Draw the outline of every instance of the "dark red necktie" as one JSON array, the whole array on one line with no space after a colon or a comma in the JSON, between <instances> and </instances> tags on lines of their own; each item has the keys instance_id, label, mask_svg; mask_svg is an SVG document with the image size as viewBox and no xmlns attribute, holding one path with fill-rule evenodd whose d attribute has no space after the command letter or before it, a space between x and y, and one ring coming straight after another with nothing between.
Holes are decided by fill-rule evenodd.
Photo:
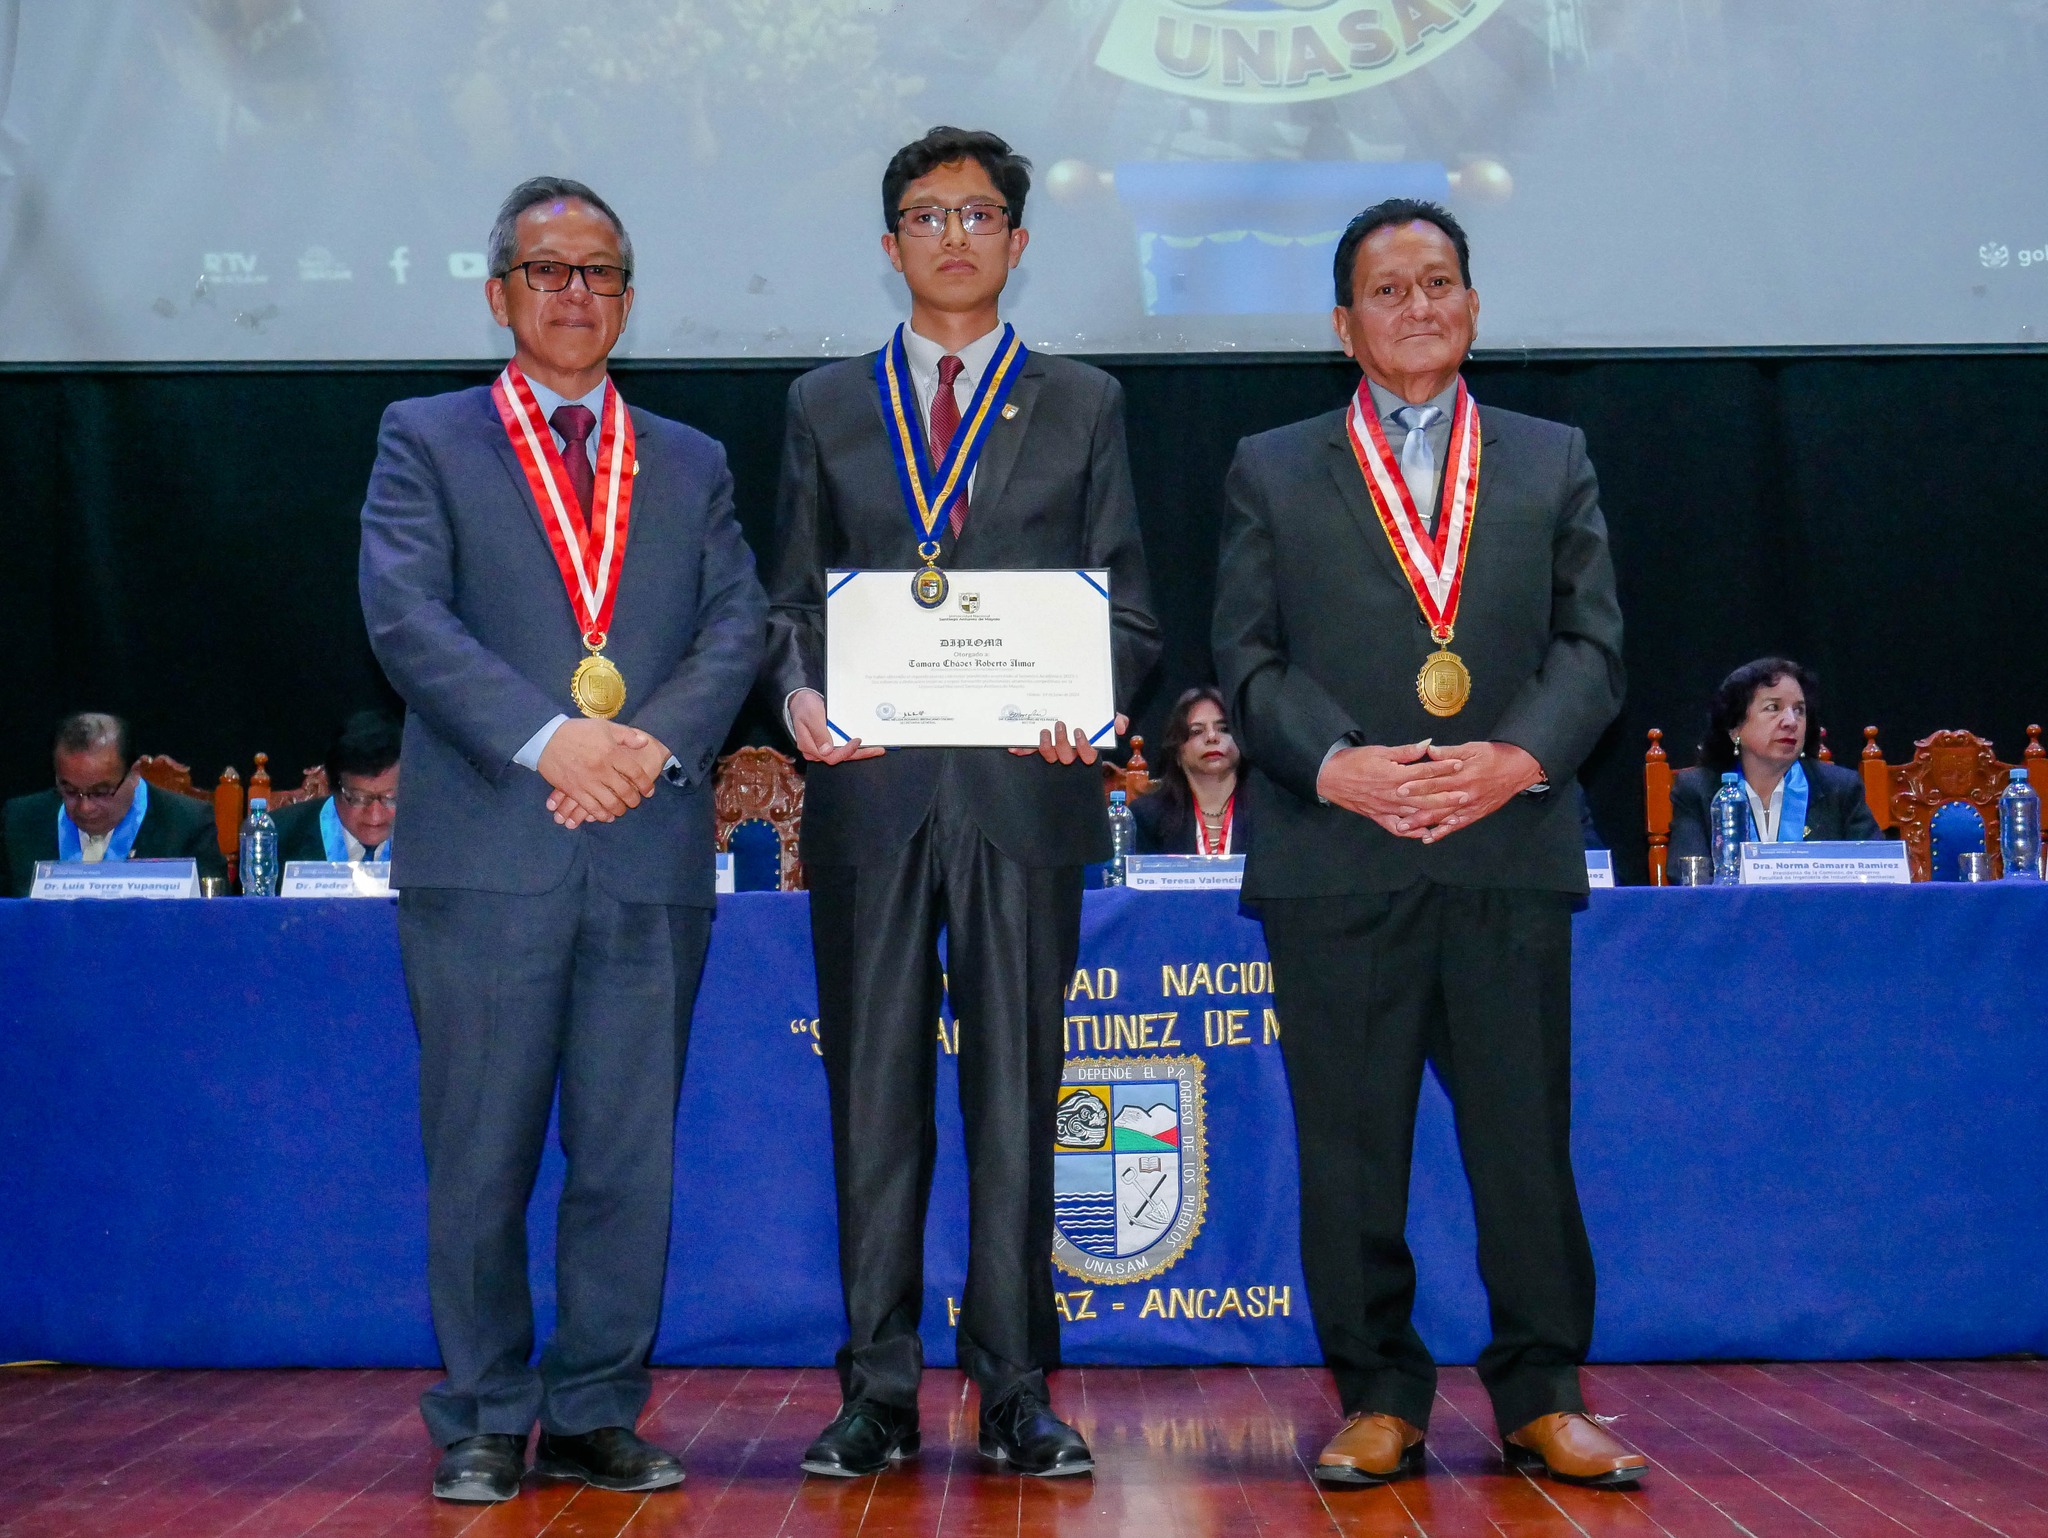
<instances>
[{"instance_id":1,"label":"dark red necktie","mask_svg":"<svg viewBox=\"0 0 2048 1538\"><path fill-rule=\"evenodd\" d=\"M558 407L549 420L551 428L564 440L563 459L570 484L578 499L586 522L590 518L594 495L594 471L587 447L588 440L596 425L596 417L586 406L570 403Z\"/></svg>"},{"instance_id":2,"label":"dark red necktie","mask_svg":"<svg viewBox=\"0 0 2048 1538\"><path fill-rule=\"evenodd\" d=\"M939 362L939 382L931 405L929 421L929 447L935 470L942 462L962 421L954 387L965 365L958 356L946 355ZM968 509L967 487L963 480L959 494L952 504L949 521L952 534L957 539L960 535Z\"/></svg>"}]
</instances>

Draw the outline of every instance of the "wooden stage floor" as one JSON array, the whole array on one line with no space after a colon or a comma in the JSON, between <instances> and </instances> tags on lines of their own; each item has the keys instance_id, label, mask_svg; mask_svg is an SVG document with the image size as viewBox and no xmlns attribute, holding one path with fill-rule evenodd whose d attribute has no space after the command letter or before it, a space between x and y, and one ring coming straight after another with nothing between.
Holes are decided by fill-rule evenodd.
<instances>
[{"instance_id":1,"label":"wooden stage floor","mask_svg":"<svg viewBox=\"0 0 2048 1538\"><path fill-rule=\"evenodd\" d=\"M1634 1495L1578 1490L1502 1471L1484 1397L1469 1369L1446 1371L1424 1478L1370 1491L1322 1494L1306 1478L1306 1464L1336 1422L1328 1378L1308 1369L1068 1370L1055 1381L1056 1405L1089 1435L1099 1462L1095 1478L1041 1481L983 1474L973 1451L973 1401L957 1373L929 1372L923 1400L925 1452L918 1464L876 1480L804 1480L794 1464L838 1397L829 1371L660 1371L644 1431L682 1454L690 1475L682 1490L637 1498L530 1480L517 1500L491 1509L436 1504L426 1493L432 1457L412 1404L432 1374L361 1371L154 1372L31 1368L0 1370L0 1533L9 1538L154 1538L417 1535L705 1535L709 1538L1066 1535L1196 1538L1200 1535L1588 1535L1902 1535L2048 1538L2048 1362L1595 1367L1587 1375L1595 1410L1654 1462L1651 1479Z\"/></svg>"}]
</instances>

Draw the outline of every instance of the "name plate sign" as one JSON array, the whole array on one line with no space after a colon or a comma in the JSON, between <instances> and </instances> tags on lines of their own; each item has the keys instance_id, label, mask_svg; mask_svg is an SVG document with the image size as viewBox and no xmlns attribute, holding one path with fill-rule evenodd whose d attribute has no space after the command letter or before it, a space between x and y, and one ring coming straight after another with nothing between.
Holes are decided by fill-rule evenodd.
<instances>
[{"instance_id":1,"label":"name plate sign","mask_svg":"<svg viewBox=\"0 0 2048 1538\"><path fill-rule=\"evenodd\" d=\"M161 899L199 898L201 894L195 859L187 858L110 860L96 863L44 861L37 862L29 896L34 899L64 900L134 898Z\"/></svg>"},{"instance_id":2,"label":"name plate sign","mask_svg":"<svg viewBox=\"0 0 2048 1538\"><path fill-rule=\"evenodd\" d=\"M1741 884L1747 886L1784 886L1862 884L1909 884L1911 876L1904 842L1890 841L1824 841L1789 843L1744 843L1741 848Z\"/></svg>"},{"instance_id":3,"label":"name plate sign","mask_svg":"<svg viewBox=\"0 0 2048 1538\"><path fill-rule=\"evenodd\" d=\"M1239 890L1242 886L1245 859L1243 855L1212 856L1151 854L1126 856L1126 884L1130 889L1146 891Z\"/></svg>"},{"instance_id":4,"label":"name plate sign","mask_svg":"<svg viewBox=\"0 0 2048 1538\"><path fill-rule=\"evenodd\" d=\"M389 861L341 862L289 861L285 867L279 895L286 898L346 898L387 897L394 894L390 885L390 865Z\"/></svg>"},{"instance_id":5,"label":"name plate sign","mask_svg":"<svg viewBox=\"0 0 2048 1538\"><path fill-rule=\"evenodd\" d=\"M1585 852L1589 889L1611 889L1616 887L1611 850L1589 850Z\"/></svg>"}]
</instances>

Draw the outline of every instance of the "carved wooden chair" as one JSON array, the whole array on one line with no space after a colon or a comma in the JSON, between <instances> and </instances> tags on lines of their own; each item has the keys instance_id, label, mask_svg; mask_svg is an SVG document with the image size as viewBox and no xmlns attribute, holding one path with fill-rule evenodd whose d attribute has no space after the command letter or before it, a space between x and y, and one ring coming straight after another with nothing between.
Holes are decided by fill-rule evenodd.
<instances>
[{"instance_id":1,"label":"carved wooden chair","mask_svg":"<svg viewBox=\"0 0 2048 1538\"><path fill-rule=\"evenodd\" d=\"M152 788L211 805L214 813L217 846L232 865L237 853L244 803L240 776L232 766L225 768L210 794L196 787L189 766L167 755L143 755L137 759L137 772Z\"/></svg>"},{"instance_id":2,"label":"carved wooden chair","mask_svg":"<svg viewBox=\"0 0 2048 1538\"><path fill-rule=\"evenodd\" d=\"M1100 762L1104 785L1104 800L1107 805L1110 793L1120 789L1125 792L1127 804L1156 790L1158 782L1151 777L1148 762L1143 753L1144 738L1136 734L1129 738L1129 750L1126 762L1120 765L1104 757Z\"/></svg>"},{"instance_id":3,"label":"carved wooden chair","mask_svg":"<svg viewBox=\"0 0 2048 1538\"><path fill-rule=\"evenodd\" d=\"M716 849L730 853L734 831L751 822L771 827L778 841L780 889L786 891L804 890L807 884L798 852L805 786L792 758L769 747L743 747L718 761L714 776L714 828Z\"/></svg>"},{"instance_id":4,"label":"carved wooden chair","mask_svg":"<svg viewBox=\"0 0 2048 1538\"><path fill-rule=\"evenodd\" d=\"M1888 764L1877 742L1878 728L1867 726L1860 766L1866 801L1881 830L1892 831L1905 842L1913 880L1933 880L1938 862L1938 846L1954 838L1987 852L1993 878L2002 875L1997 802L2013 766L1996 759L1993 744L1967 731L1938 731L1916 742L1914 756L1904 764ZM2048 771L2048 750L2040 743L2041 726L2029 725L2023 759L2031 780ZM1969 826L1968 812L1975 812L1976 827Z\"/></svg>"},{"instance_id":5,"label":"carved wooden chair","mask_svg":"<svg viewBox=\"0 0 2048 1538\"><path fill-rule=\"evenodd\" d=\"M255 769L250 779L248 794L249 798L265 797L269 811L275 812L289 806L312 800L325 800L332 792L326 769L318 765L302 770L300 785L295 789L278 790L274 787L268 768L268 754L258 752L255 756Z\"/></svg>"},{"instance_id":6,"label":"carved wooden chair","mask_svg":"<svg viewBox=\"0 0 2048 1538\"><path fill-rule=\"evenodd\" d=\"M1652 727L1648 732L1649 745L1646 753L1644 772L1645 798L1645 817L1650 885L1660 887L1668 885L1668 866L1672 808L1671 796L1673 772L1662 744L1663 732Z\"/></svg>"}]
</instances>

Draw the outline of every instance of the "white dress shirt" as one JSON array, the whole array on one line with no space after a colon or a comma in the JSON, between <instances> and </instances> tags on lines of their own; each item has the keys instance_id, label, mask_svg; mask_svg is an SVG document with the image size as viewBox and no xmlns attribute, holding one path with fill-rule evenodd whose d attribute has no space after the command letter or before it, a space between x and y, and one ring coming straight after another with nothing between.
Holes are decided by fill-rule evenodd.
<instances>
[{"instance_id":1,"label":"white dress shirt","mask_svg":"<svg viewBox=\"0 0 2048 1538\"><path fill-rule=\"evenodd\" d=\"M945 348L906 325L904 333L905 352L920 412L920 427L928 436L932 404L938 387L940 362L947 354ZM964 366L954 382L954 398L964 426L967 408L980 382L992 364L1002 335L1001 324L956 352ZM971 503L974 476L969 475L968 494Z\"/></svg>"},{"instance_id":2,"label":"white dress shirt","mask_svg":"<svg viewBox=\"0 0 2048 1538\"><path fill-rule=\"evenodd\" d=\"M1744 779L1744 790L1757 829L1760 843L1776 843L1783 806L1785 783L1782 776L1767 801L1760 798L1754 788Z\"/></svg>"}]
</instances>

